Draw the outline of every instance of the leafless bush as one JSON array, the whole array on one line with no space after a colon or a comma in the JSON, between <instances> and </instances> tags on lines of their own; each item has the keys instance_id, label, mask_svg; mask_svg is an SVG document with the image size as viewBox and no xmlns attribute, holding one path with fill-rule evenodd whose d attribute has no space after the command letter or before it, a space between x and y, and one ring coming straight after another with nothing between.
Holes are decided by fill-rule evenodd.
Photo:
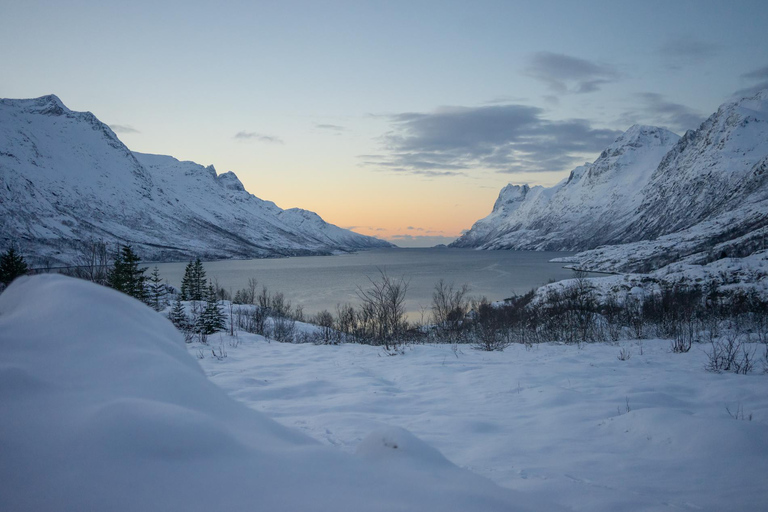
<instances>
[{"instance_id":1,"label":"leafless bush","mask_svg":"<svg viewBox=\"0 0 768 512\"><path fill-rule=\"evenodd\" d=\"M108 247L106 242L100 239L96 240L91 239L79 242L76 249L77 254L74 260L74 266L62 270L63 274L94 282L105 286L107 282L107 275L110 268L110 261Z\"/></svg>"},{"instance_id":2,"label":"leafless bush","mask_svg":"<svg viewBox=\"0 0 768 512\"><path fill-rule=\"evenodd\" d=\"M218 352L214 349L212 348L211 350L213 357L220 361L223 361L226 357L227 359L227 353L223 345L220 344L218 348Z\"/></svg>"},{"instance_id":3,"label":"leafless bush","mask_svg":"<svg viewBox=\"0 0 768 512\"><path fill-rule=\"evenodd\" d=\"M631 357L631 352L630 350L625 348L621 348L619 355L616 357L621 361L626 361L630 359Z\"/></svg>"},{"instance_id":4,"label":"leafless bush","mask_svg":"<svg viewBox=\"0 0 768 512\"><path fill-rule=\"evenodd\" d=\"M323 310L315 315L311 322L320 328L315 343L320 344L337 344L341 342L341 337L339 332L334 329L335 322L332 314L328 310Z\"/></svg>"},{"instance_id":5,"label":"leafless bush","mask_svg":"<svg viewBox=\"0 0 768 512\"><path fill-rule=\"evenodd\" d=\"M370 286L364 289L358 287L358 296L362 302L360 318L361 338L375 345L384 345L387 351L403 342L402 337L407 328L407 322L405 316L405 298L408 287L408 283L403 278L395 279L380 271L379 279L375 280L369 277Z\"/></svg>"},{"instance_id":6,"label":"leafless bush","mask_svg":"<svg viewBox=\"0 0 768 512\"><path fill-rule=\"evenodd\" d=\"M743 334L737 329L727 331L721 339L712 342L710 351L707 352L708 362L705 370L717 373L724 372L732 372L745 375L751 372L754 368L755 349L751 347L743 341Z\"/></svg>"},{"instance_id":7,"label":"leafless bush","mask_svg":"<svg viewBox=\"0 0 768 512\"><path fill-rule=\"evenodd\" d=\"M282 343L292 343L294 342L296 330L295 325L295 320L284 316L277 316L272 318L272 322L271 337L275 340Z\"/></svg>"},{"instance_id":8,"label":"leafless bush","mask_svg":"<svg viewBox=\"0 0 768 512\"><path fill-rule=\"evenodd\" d=\"M672 344L672 353L687 353L691 348L696 338L698 332L696 320L692 318L678 318L672 322L672 331L674 334L674 338Z\"/></svg>"},{"instance_id":9,"label":"leafless bush","mask_svg":"<svg viewBox=\"0 0 768 512\"><path fill-rule=\"evenodd\" d=\"M635 339L642 339L646 337L645 326L646 328L646 323L643 317L643 298L634 297L634 295L628 294L623 303L623 318L621 321L630 328Z\"/></svg>"},{"instance_id":10,"label":"leafless bush","mask_svg":"<svg viewBox=\"0 0 768 512\"><path fill-rule=\"evenodd\" d=\"M752 413L745 415L743 407L741 403L738 403L734 411L731 411L730 406L725 406L726 410L730 417L737 420L752 421L753 416Z\"/></svg>"},{"instance_id":11,"label":"leafless bush","mask_svg":"<svg viewBox=\"0 0 768 512\"><path fill-rule=\"evenodd\" d=\"M279 317L286 317L290 316L291 312L291 303L285 299L284 295L280 292L276 292L271 299L271 311L272 315Z\"/></svg>"},{"instance_id":12,"label":"leafless bush","mask_svg":"<svg viewBox=\"0 0 768 512\"><path fill-rule=\"evenodd\" d=\"M225 289L219 284L218 280L215 276L211 281L211 284L213 288L215 299L221 301L228 300L232 299L231 293Z\"/></svg>"},{"instance_id":13,"label":"leafless bush","mask_svg":"<svg viewBox=\"0 0 768 512\"><path fill-rule=\"evenodd\" d=\"M257 297L256 290L258 282L255 278L249 278L247 287L237 291L234 296L233 301L237 304L256 304Z\"/></svg>"},{"instance_id":14,"label":"leafless bush","mask_svg":"<svg viewBox=\"0 0 768 512\"><path fill-rule=\"evenodd\" d=\"M439 336L444 335L448 337L458 332L461 328L469 309L470 304L468 298L469 287L465 284L455 290L453 283L446 285L442 278L435 286L432 297L432 321Z\"/></svg>"},{"instance_id":15,"label":"leafless bush","mask_svg":"<svg viewBox=\"0 0 768 512\"><path fill-rule=\"evenodd\" d=\"M503 319L503 311L498 310L483 297L475 309L475 317L472 327L472 333L475 348L487 351L500 351L507 347L510 343L509 339L506 335Z\"/></svg>"},{"instance_id":16,"label":"leafless bush","mask_svg":"<svg viewBox=\"0 0 768 512\"><path fill-rule=\"evenodd\" d=\"M348 304L337 304L336 309L335 329L339 333L345 342L353 341L355 332L358 330L358 315L354 307Z\"/></svg>"}]
</instances>

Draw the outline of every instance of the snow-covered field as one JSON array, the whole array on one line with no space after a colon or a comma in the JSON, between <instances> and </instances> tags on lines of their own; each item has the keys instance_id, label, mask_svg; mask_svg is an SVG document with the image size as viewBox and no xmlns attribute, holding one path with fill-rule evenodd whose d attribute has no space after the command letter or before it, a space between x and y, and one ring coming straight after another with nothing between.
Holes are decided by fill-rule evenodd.
<instances>
[{"instance_id":1,"label":"snow-covered field","mask_svg":"<svg viewBox=\"0 0 768 512\"><path fill-rule=\"evenodd\" d=\"M222 345L228 356L222 360L212 358L210 346L201 351L208 356L199 361L209 378L238 400L280 422L346 452L352 452L369 433L391 425L405 428L443 453L450 461L512 489L544 495L570 509L587 511L764 510L768 502L768 377L759 372L746 376L705 372L706 346L696 346L687 354L671 354L669 340L648 340L637 342L575 346L544 344L528 350L518 344L493 354L462 347L456 354L449 346L413 346L401 356L386 356L379 348L355 345L323 346L270 343L258 336L240 332L237 347L229 336L216 334L209 342L215 349ZM617 359L622 347L632 352L629 361ZM192 344L188 351L197 356L201 346Z\"/></svg>"},{"instance_id":2,"label":"snow-covered field","mask_svg":"<svg viewBox=\"0 0 768 512\"><path fill-rule=\"evenodd\" d=\"M92 510L97 511L468 511L591 511L764 510L768 499L768 376L760 373L744 376L704 372L705 353L698 347L686 354L670 354L668 341L618 345L510 347L504 352L484 353L466 347L455 352L448 346L414 346L398 356L387 356L378 348L358 345L324 346L269 343L257 335L213 335L206 346L187 344L167 320L139 302L110 289L54 274L17 279L0 298L0 511ZM630 360L617 360L621 347L632 351Z\"/></svg>"},{"instance_id":3,"label":"snow-covered field","mask_svg":"<svg viewBox=\"0 0 768 512\"><path fill-rule=\"evenodd\" d=\"M352 455L318 443L294 429L289 429L233 400L207 379L193 357L187 353L182 336L166 319L139 302L113 290L83 281L50 274L16 280L0 297L0 512L92 511L97 512L326 511L330 512L395 511L538 511L563 510L541 496L504 489L449 462L433 448L403 430L393 428L371 432Z\"/></svg>"}]
</instances>

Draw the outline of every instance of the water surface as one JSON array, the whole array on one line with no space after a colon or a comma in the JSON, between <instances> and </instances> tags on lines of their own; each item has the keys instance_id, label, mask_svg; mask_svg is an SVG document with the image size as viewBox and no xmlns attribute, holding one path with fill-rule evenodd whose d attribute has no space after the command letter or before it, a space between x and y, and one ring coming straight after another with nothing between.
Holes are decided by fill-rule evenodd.
<instances>
[{"instance_id":1,"label":"water surface","mask_svg":"<svg viewBox=\"0 0 768 512\"><path fill-rule=\"evenodd\" d=\"M478 251L469 249L421 248L399 248L368 251L344 255L245 260L226 260L205 262L207 277L216 279L221 287L233 291L246 287L249 277L258 280L260 289L265 285L271 292L281 292L294 304L303 305L305 313L313 314L324 309L334 312L337 303L359 304L357 289L370 285L369 278L376 279L380 270L395 278L404 278L408 283L406 307L412 319L417 319L421 307L430 308L434 286L441 278L458 286L467 283L473 296L485 296L491 300L500 300L515 294L521 294L550 281L571 278L575 272L563 268L561 263L549 263L550 259L574 254L563 252L510 251ZM186 263L157 263L161 276L176 287L180 286Z\"/></svg>"}]
</instances>

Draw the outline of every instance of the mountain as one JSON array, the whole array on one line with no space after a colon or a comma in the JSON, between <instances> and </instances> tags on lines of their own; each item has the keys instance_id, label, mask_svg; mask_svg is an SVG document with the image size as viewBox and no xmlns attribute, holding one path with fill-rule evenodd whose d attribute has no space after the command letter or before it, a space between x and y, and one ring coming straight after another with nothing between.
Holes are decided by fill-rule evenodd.
<instances>
[{"instance_id":1,"label":"mountain","mask_svg":"<svg viewBox=\"0 0 768 512\"><path fill-rule=\"evenodd\" d=\"M480 220L465 234L450 246L455 247L474 247L483 249L578 250L590 248L612 241L612 235L642 203L640 192L649 182L653 172L663 157L679 141L679 136L662 128L636 125L630 128L602 153L594 163L581 165L572 171L567 179L550 188L509 185L502 189L490 215Z\"/></svg>"},{"instance_id":2,"label":"mountain","mask_svg":"<svg viewBox=\"0 0 768 512\"><path fill-rule=\"evenodd\" d=\"M696 130L689 131L681 138L661 128L633 126L592 163L576 168L566 180L550 188L507 186L502 190L491 214L478 222L451 246L487 249L569 250L582 251L572 261L583 268L608 271L651 271L677 261L701 265L726 257L743 257L763 249L768 235L768 89L756 95L723 105Z\"/></svg>"},{"instance_id":3,"label":"mountain","mask_svg":"<svg viewBox=\"0 0 768 512\"><path fill-rule=\"evenodd\" d=\"M392 246L385 241L357 234L327 223L314 213L298 209L284 210L247 192L237 177L231 172L218 174L214 167L179 161L169 156L151 155L131 152L107 126L90 113L71 111L54 95L28 100L0 99L0 207L1 245L16 241L30 261L37 264L69 264L74 261L80 244L86 240L103 240L109 244L128 243L146 260L176 260L199 256L207 259L322 254Z\"/></svg>"}]
</instances>

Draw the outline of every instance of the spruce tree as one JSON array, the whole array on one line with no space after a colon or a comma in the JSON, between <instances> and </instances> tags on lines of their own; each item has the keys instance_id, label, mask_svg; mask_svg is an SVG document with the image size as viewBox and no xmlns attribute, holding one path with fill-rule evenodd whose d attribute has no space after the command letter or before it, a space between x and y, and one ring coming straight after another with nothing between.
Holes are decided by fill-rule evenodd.
<instances>
[{"instance_id":1,"label":"spruce tree","mask_svg":"<svg viewBox=\"0 0 768 512\"><path fill-rule=\"evenodd\" d=\"M139 268L139 258L132 250L130 245L126 245L121 247L116 255L114 264L107 277L107 285L126 294L145 302L147 298L146 281L144 274L147 268Z\"/></svg>"},{"instance_id":2,"label":"spruce tree","mask_svg":"<svg viewBox=\"0 0 768 512\"><path fill-rule=\"evenodd\" d=\"M166 305L166 288L159 274L159 270L156 265L147 279L147 290L148 304L157 311L160 311L164 309Z\"/></svg>"},{"instance_id":3,"label":"spruce tree","mask_svg":"<svg viewBox=\"0 0 768 512\"><path fill-rule=\"evenodd\" d=\"M22 256L16 253L14 248L10 247L4 254L0 255L0 283L7 286L17 277L26 274L28 270L27 264Z\"/></svg>"},{"instance_id":4,"label":"spruce tree","mask_svg":"<svg viewBox=\"0 0 768 512\"><path fill-rule=\"evenodd\" d=\"M201 301L205 300L206 288L206 273L199 256L194 262L190 261L186 267L184 276L182 280L180 294L181 292L181 300Z\"/></svg>"},{"instance_id":5,"label":"spruce tree","mask_svg":"<svg viewBox=\"0 0 768 512\"><path fill-rule=\"evenodd\" d=\"M189 330L190 327L188 318L185 311L184 307L181 301L177 299L174 303L172 308L168 315L169 320L173 323L176 328L183 332L184 331Z\"/></svg>"},{"instance_id":6,"label":"spruce tree","mask_svg":"<svg viewBox=\"0 0 768 512\"><path fill-rule=\"evenodd\" d=\"M193 269L193 263L194 262L190 261L185 268L185 272L182 279L179 298L181 301L185 301L189 300L189 298Z\"/></svg>"},{"instance_id":7,"label":"spruce tree","mask_svg":"<svg viewBox=\"0 0 768 512\"><path fill-rule=\"evenodd\" d=\"M197 331L207 335L225 329L225 315L221 309L217 299L216 301L214 286L210 284L205 297L206 305L202 313L198 319Z\"/></svg>"}]
</instances>

